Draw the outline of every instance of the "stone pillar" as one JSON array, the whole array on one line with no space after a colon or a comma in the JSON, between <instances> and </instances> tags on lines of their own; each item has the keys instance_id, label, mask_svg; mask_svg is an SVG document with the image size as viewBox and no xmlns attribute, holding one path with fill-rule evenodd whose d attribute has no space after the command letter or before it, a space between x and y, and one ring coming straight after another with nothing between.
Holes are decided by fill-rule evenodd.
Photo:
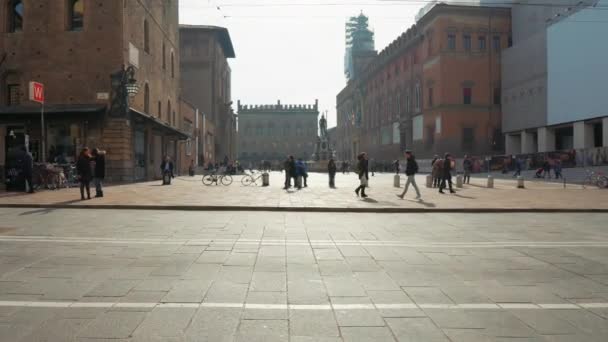
<instances>
[{"instance_id":1,"label":"stone pillar","mask_svg":"<svg viewBox=\"0 0 608 342\"><path fill-rule=\"evenodd\" d=\"M535 153L536 151L536 147L534 143L533 136L533 134L526 131L522 131L521 134L521 153L526 154L531 153Z\"/></svg>"},{"instance_id":2,"label":"stone pillar","mask_svg":"<svg viewBox=\"0 0 608 342\"><path fill-rule=\"evenodd\" d=\"M5 153L6 145L5 147L6 127L1 125L0 126L0 190L4 190L6 189L5 184L6 157Z\"/></svg>"},{"instance_id":3,"label":"stone pillar","mask_svg":"<svg viewBox=\"0 0 608 342\"><path fill-rule=\"evenodd\" d=\"M538 152L550 152L555 151L555 136L554 131L550 128L546 127L542 127L538 129Z\"/></svg>"},{"instance_id":4,"label":"stone pillar","mask_svg":"<svg viewBox=\"0 0 608 342\"><path fill-rule=\"evenodd\" d=\"M608 147L608 117L604 117L602 120L602 131L603 133L602 146L607 147Z\"/></svg>"},{"instance_id":5,"label":"stone pillar","mask_svg":"<svg viewBox=\"0 0 608 342\"><path fill-rule=\"evenodd\" d=\"M522 144L520 135L510 134L506 134L505 137L506 141L505 142L505 146L506 154L509 155L516 154L520 154L522 151Z\"/></svg>"},{"instance_id":6,"label":"stone pillar","mask_svg":"<svg viewBox=\"0 0 608 342\"><path fill-rule=\"evenodd\" d=\"M107 147L106 165L107 179L112 182L118 182L123 181L130 182L134 181L133 130L129 120L121 119L110 119L105 122L103 133L103 146Z\"/></svg>"},{"instance_id":7,"label":"stone pillar","mask_svg":"<svg viewBox=\"0 0 608 342\"><path fill-rule=\"evenodd\" d=\"M581 149L593 147L593 126L586 124L582 121L573 123L573 145L574 149Z\"/></svg>"}]
</instances>

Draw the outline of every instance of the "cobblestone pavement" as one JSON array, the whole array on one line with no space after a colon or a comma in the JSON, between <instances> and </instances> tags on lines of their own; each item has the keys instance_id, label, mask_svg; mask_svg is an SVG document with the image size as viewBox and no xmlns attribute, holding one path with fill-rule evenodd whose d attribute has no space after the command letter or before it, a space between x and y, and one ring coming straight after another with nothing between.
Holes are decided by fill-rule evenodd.
<instances>
[{"instance_id":1,"label":"cobblestone pavement","mask_svg":"<svg viewBox=\"0 0 608 342\"><path fill-rule=\"evenodd\" d=\"M403 190L393 187L393 174L377 174L370 179L369 198L364 200L355 195L354 190L358 185L358 180L353 173L346 175L338 174L336 181L337 189L329 189L326 174L312 174L309 178L309 187L298 191L294 189L287 191L282 190L285 175L275 172L270 175L271 187L254 186L246 187L241 184L241 176L235 176L231 186L204 186L201 181L201 176L176 178L171 186L161 186L160 182L156 182L111 186L106 188L104 198L81 201L78 189L66 189L55 191L43 191L34 195L18 194L0 194L0 205L13 204L109 205L204 206L215 206L220 207L233 206L244 207L289 208L298 207L395 209L399 208L410 209L540 209L608 209L608 191L595 188L584 189L579 185L569 185L565 188L560 184L537 182L526 182L526 189L517 189L514 180L496 180L494 189L486 189L486 178L474 178L454 195L437 193L437 189L425 188L425 175L418 175L417 182L422 193L422 201L415 200L415 192L411 187L404 200L395 196ZM401 186L404 187L404 176L401 175Z\"/></svg>"},{"instance_id":2,"label":"cobblestone pavement","mask_svg":"<svg viewBox=\"0 0 608 342\"><path fill-rule=\"evenodd\" d=\"M0 209L0 341L295 341L511 341L608 341L608 214L449 214L445 213L381 214L139 211L120 210Z\"/></svg>"}]
</instances>

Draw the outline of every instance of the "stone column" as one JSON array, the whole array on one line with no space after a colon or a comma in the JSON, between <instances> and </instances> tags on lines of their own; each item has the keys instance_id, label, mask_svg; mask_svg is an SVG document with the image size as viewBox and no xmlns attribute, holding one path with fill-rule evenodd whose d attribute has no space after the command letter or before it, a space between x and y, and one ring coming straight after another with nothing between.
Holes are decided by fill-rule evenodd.
<instances>
[{"instance_id":1,"label":"stone column","mask_svg":"<svg viewBox=\"0 0 608 342\"><path fill-rule=\"evenodd\" d=\"M573 124L573 145L574 149L580 149L589 148L593 146L593 126L585 124L585 121L580 121Z\"/></svg>"},{"instance_id":2,"label":"stone column","mask_svg":"<svg viewBox=\"0 0 608 342\"><path fill-rule=\"evenodd\" d=\"M538 129L538 152L550 152L555 150L555 135L553 129L546 127L542 127Z\"/></svg>"},{"instance_id":3,"label":"stone column","mask_svg":"<svg viewBox=\"0 0 608 342\"><path fill-rule=\"evenodd\" d=\"M536 151L536 147L534 143L533 136L533 134L528 132L524 130L524 131L521 132L521 153L526 154L531 153L535 153Z\"/></svg>"},{"instance_id":4,"label":"stone column","mask_svg":"<svg viewBox=\"0 0 608 342\"><path fill-rule=\"evenodd\" d=\"M505 151L507 155L518 154L522 153L522 144L521 137L520 135L512 134L506 134L505 137L506 141L505 142Z\"/></svg>"}]
</instances>

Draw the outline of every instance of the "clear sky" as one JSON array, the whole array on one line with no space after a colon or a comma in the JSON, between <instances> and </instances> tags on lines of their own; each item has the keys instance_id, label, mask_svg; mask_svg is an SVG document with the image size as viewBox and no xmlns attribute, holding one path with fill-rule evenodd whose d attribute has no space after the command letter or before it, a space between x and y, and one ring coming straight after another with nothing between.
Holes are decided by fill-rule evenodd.
<instances>
[{"instance_id":1,"label":"clear sky","mask_svg":"<svg viewBox=\"0 0 608 342\"><path fill-rule=\"evenodd\" d=\"M228 27L237 58L230 60L232 71L232 96L235 112L238 99L244 104L274 104L279 98L283 104L313 104L315 99L319 99L321 111L329 111L328 127L336 126L335 106L336 96L346 83L344 72L345 22L351 16L357 15L362 11L370 17L370 27L375 33L376 48L379 52L414 23L414 16L429 0L383 1L379 0L180 0L180 23L185 24L214 25Z\"/></svg>"}]
</instances>

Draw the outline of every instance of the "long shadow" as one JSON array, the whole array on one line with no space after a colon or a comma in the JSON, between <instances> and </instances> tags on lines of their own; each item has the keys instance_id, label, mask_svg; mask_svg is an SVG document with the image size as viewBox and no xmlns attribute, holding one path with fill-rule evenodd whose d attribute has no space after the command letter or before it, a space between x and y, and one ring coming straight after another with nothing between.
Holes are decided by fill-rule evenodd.
<instances>
[{"instance_id":1,"label":"long shadow","mask_svg":"<svg viewBox=\"0 0 608 342\"><path fill-rule=\"evenodd\" d=\"M365 202L372 203L378 203L378 201L368 197L369 198L365 198L361 199Z\"/></svg>"},{"instance_id":2,"label":"long shadow","mask_svg":"<svg viewBox=\"0 0 608 342\"><path fill-rule=\"evenodd\" d=\"M476 197L467 196L458 194L459 193L455 193L454 195L453 193L453 196L461 198L470 199L476 199Z\"/></svg>"},{"instance_id":3,"label":"long shadow","mask_svg":"<svg viewBox=\"0 0 608 342\"><path fill-rule=\"evenodd\" d=\"M43 209L38 209L24 212L19 214L19 216L24 216L38 214L48 214L56 210L58 210L61 208L41 208ZM76 200L71 200L60 202L54 203L58 205L77 203L82 201L78 199L74 199Z\"/></svg>"},{"instance_id":4,"label":"long shadow","mask_svg":"<svg viewBox=\"0 0 608 342\"><path fill-rule=\"evenodd\" d=\"M417 200L408 200L408 201L420 204L428 208L433 208L437 206L433 203L424 201L423 199L419 199Z\"/></svg>"}]
</instances>

